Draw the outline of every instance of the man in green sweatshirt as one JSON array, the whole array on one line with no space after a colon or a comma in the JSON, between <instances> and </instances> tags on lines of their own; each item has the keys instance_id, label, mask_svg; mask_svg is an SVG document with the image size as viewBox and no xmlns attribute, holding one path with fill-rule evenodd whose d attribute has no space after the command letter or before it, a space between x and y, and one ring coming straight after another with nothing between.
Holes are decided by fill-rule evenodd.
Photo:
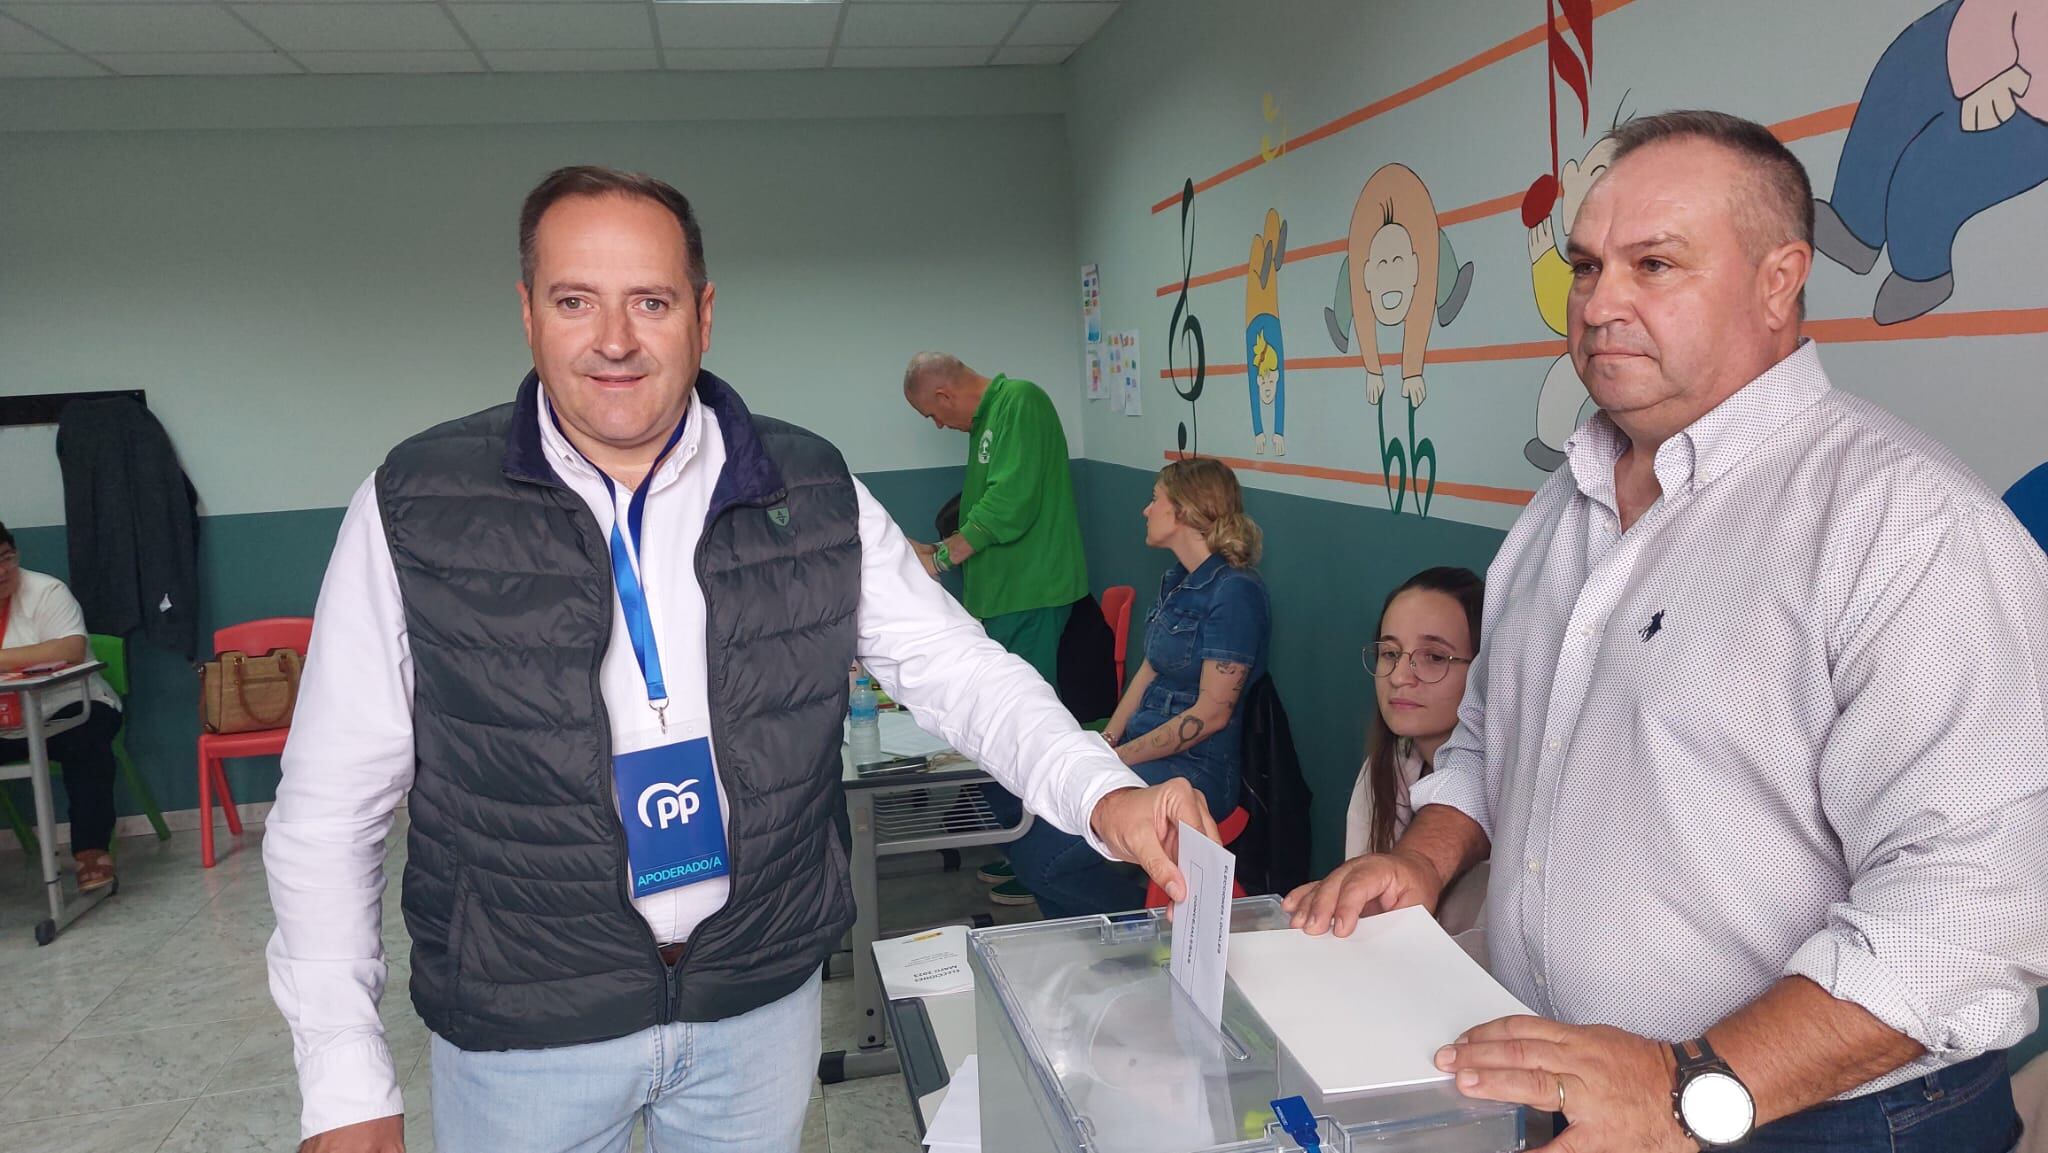
<instances>
[{"instance_id":1,"label":"man in green sweatshirt","mask_svg":"<svg viewBox=\"0 0 2048 1153\"><path fill-rule=\"evenodd\" d=\"M1069 470L1067 444L1058 414L1046 392L1027 380L979 375L950 354L926 352L912 358L904 377L904 393L912 408L941 428L969 432L970 452L960 506L960 531L938 544L915 546L934 576L956 566L962 569L965 607L1001 645L1028 661L1049 684L1056 684L1058 644L1073 605L1089 593L1083 547Z\"/></svg>"}]
</instances>

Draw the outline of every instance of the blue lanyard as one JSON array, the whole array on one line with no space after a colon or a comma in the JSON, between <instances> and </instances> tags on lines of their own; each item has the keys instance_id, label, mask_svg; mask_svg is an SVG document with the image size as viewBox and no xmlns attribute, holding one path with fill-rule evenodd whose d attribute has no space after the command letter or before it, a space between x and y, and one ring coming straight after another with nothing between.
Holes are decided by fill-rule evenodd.
<instances>
[{"instance_id":1,"label":"blue lanyard","mask_svg":"<svg viewBox=\"0 0 2048 1153\"><path fill-rule=\"evenodd\" d=\"M624 528L631 538L630 550L616 514L616 489L609 475L598 469L612 499L615 513L610 540L610 555L616 591L627 624L629 637L646 685L649 706L656 712L662 731L666 732L667 691L646 596L639 574L643 535L643 516L647 494L660 467L680 439L688 420L686 413L630 498Z\"/></svg>"}]
</instances>

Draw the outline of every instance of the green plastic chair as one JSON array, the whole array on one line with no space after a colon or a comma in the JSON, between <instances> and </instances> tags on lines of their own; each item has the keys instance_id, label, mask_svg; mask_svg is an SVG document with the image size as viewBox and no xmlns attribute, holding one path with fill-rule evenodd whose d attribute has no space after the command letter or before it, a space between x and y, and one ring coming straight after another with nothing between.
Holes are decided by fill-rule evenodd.
<instances>
[{"instance_id":1,"label":"green plastic chair","mask_svg":"<svg viewBox=\"0 0 2048 1153\"><path fill-rule=\"evenodd\" d=\"M125 743L126 711L124 707L122 725L113 738L112 748L122 779L150 822L159 840L168 840L170 833L158 803L146 781L136 769ZM106 666L100 673L115 693L125 701L129 688L125 643L120 637L92 633L88 638L91 657ZM28 823L5 791L0 791L0 808L11 825L29 860L33 860L38 852L38 842L32 825ZM61 771L61 764L53 762L51 767L53 780Z\"/></svg>"}]
</instances>

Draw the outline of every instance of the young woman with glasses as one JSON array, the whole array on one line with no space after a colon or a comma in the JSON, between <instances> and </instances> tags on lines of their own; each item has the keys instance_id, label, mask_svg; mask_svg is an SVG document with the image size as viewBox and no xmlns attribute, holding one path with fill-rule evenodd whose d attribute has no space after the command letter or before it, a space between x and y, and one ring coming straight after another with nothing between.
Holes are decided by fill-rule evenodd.
<instances>
[{"instance_id":1,"label":"young woman with glasses","mask_svg":"<svg viewBox=\"0 0 2048 1153\"><path fill-rule=\"evenodd\" d=\"M1434 755L1455 728L1470 664L1479 649L1484 582L1467 568L1439 567L1421 572L1398 587L1385 602L1375 642L1364 647L1361 659L1374 679L1377 703L1369 728L1368 751L1351 798L1346 825L1345 858L1390 850L1412 816L1409 799L1410 786L1431 771Z\"/></svg>"}]
</instances>

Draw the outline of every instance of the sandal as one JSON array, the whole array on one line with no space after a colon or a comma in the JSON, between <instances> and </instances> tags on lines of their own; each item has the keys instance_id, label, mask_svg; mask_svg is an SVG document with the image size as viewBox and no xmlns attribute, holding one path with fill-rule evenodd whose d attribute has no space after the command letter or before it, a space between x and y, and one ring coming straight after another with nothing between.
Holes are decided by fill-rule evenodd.
<instances>
[{"instance_id":1,"label":"sandal","mask_svg":"<svg viewBox=\"0 0 2048 1153\"><path fill-rule=\"evenodd\" d=\"M92 892L114 885L116 878L116 873L109 853L104 850L84 850L74 854L77 864L77 888L80 893Z\"/></svg>"}]
</instances>

